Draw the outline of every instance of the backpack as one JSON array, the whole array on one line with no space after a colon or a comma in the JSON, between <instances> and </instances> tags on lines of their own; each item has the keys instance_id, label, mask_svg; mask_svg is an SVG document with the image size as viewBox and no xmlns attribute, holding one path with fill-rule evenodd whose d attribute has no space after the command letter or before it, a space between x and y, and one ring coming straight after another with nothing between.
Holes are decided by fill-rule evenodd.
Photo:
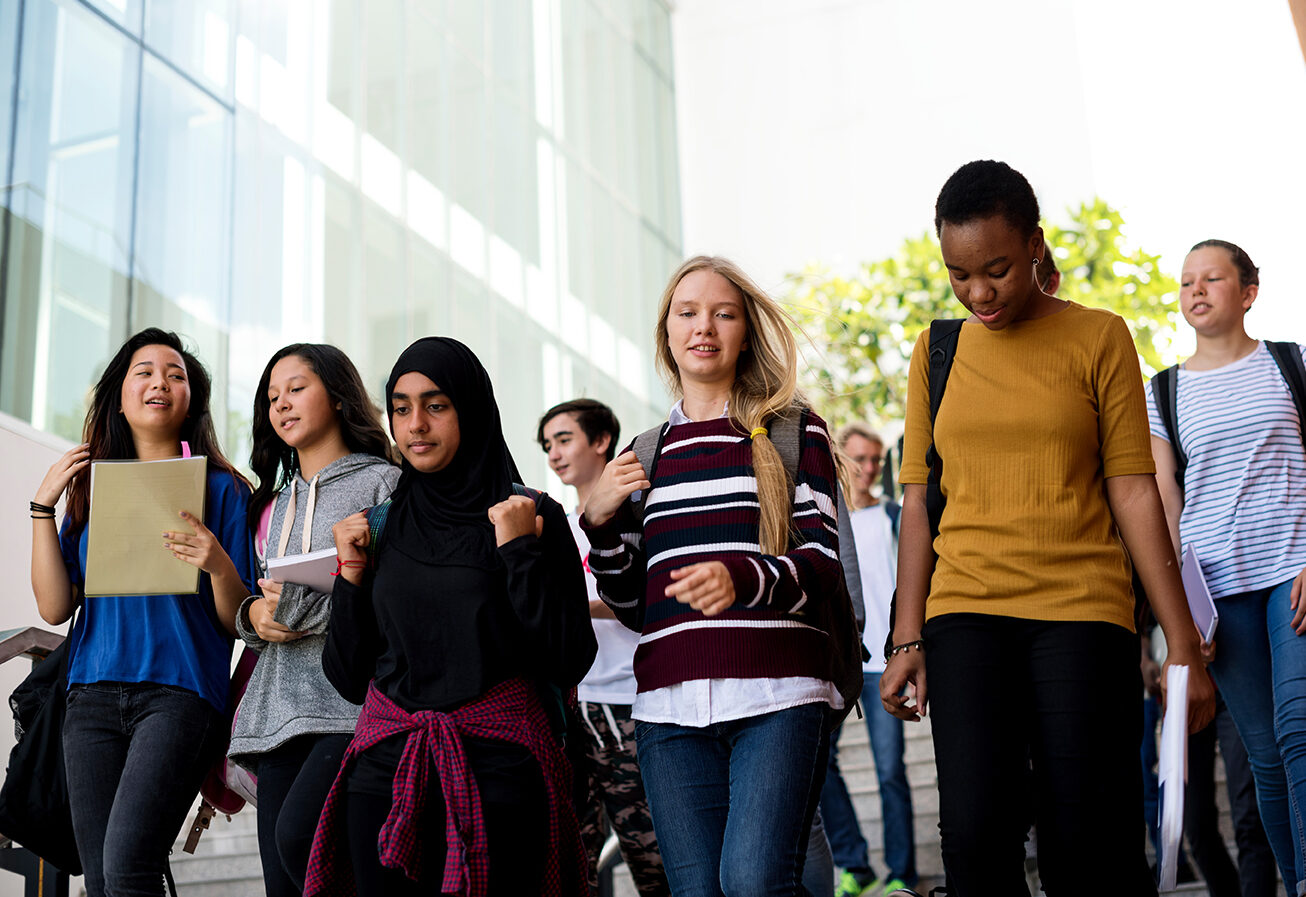
<instances>
[{"instance_id":1,"label":"backpack","mask_svg":"<svg viewBox=\"0 0 1306 897\"><path fill-rule=\"evenodd\" d=\"M73 875L80 875L83 869L72 826L69 793L64 764L63 737L67 689L66 679L70 638L66 637L45 659L37 663L8 699L14 715L17 741L10 754L5 782L0 792L0 831L61 871Z\"/></svg>"},{"instance_id":2,"label":"backpack","mask_svg":"<svg viewBox=\"0 0 1306 897\"><path fill-rule=\"evenodd\" d=\"M575 704L575 687L565 691L551 682L534 680L552 731L559 742L564 742L567 731L568 709ZM392 498L387 498L378 504L364 510L369 527L369 539L366 551L369 565L374 564L379 551L380 542L392 503ZM533 499L538 515L546 493L513 482L513 494Z\"/></svg>"},{"instance_id":3,"label":"backpack","mask_svg":"<svg viewBox=\"0 0 1306 897\"><path fill-rule=\"evenodd\" d=\"M1177 403L1177 378L1178 364L1158 372L1150 384L1156 408L1167 433L1176 461L1176 479L1182 492L1188 459L1179 441ZM1299 347L1295 342L1268 341L1264 343L1270 352L1290 390L1298 415L1304 442L1306 442L1306 368L1303 364Z\"/></svg>"},{"instance_id":4,"label":"backpack","mask_svg":"<svg viewBox=\"0 0 1306 897\"><path fill-rule=\"evenodd\" d=\"M929 330L929 376L930 398L929 411L932 431L957 349L958 336L965 319L937 319L931 322ZM946 503L946 497L941 490L943 462L932 439L925 458L928 469L925 502L931 533L931 542L938 537L941 519ZM886 660L893 646L892 641L896 618L896 588L890 603L888 634L883 649Z\"/></svg>"},{"instance_id":5,"label":"backpack","mask_svg":"<svg viewBox=\"0 0 1306 897\"><path fill-rule=\"evenodd\" d=\"M835 483L839 538L840 571L838 586L830 601L818 603L817 607L824 609L815 623L829 633L833 649L831 659L832 679L844 702L844 709L832 715L831 726L839 724L858 703L863 687L862 663L870 657L862 642L865 614L857 556L849 513L840 487ZM791 480L796 482L802 437L811 410L795 407L770 419L768 436L779 453ZM669 421L636 436L632 447L652 483ZM632 508L638 521L642 523L647 496L646 492L632 496Z\"/></svg>"}]
</instances>

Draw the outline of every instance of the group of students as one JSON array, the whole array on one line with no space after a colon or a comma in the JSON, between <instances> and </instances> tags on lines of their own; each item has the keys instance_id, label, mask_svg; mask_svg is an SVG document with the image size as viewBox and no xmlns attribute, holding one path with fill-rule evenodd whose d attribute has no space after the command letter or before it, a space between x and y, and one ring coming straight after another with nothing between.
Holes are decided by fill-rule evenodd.
<instances>
[{"instance_id":1,"label":"group of students","mask_svg":"<svg viewBox=\"0 0 1306 897\"><path fill-rule=\"evenodd\" d=\"M912 353L900 513L876 505L853 433L836 444L797 386L798 350L784 310L728 260L696 256L674 272L658 304L656 362L676 400L665 423L618 450L619 426L599 403L569 402L545 413L537 434L555 472L579 492L574 514L524 484L506 444L490 378L473 352L451 337L421 338L399 355L384 388L391 443L352 363L333 346L292 344L269 360L255 396L251 485L221 454L208 408L209 376L173 333L146 329L121 346L95 388L82 443L54 463L33 501L32 588L45 621L72 624L64 750L76 836L90 897L161 894L168 853L206 770L230 739L230 758L258 773L259 844L268 894L586 894L593 890L602 816L614 827L642 895L818 895L833 882L812 880L809 856L828 829L848 834L827 784L837 723L849 709L836 683L832 604L844 593L837 512L841 481L865 532L897 531L893 603L866 604L884 666L867 666L863 696L872 740L901 761L901 721L932 715L948 897L1026 893L1023 844L1033 815L1047 894L1155 893L1141 838L1141 685L1131 570L1137 571L1174 663L1198 671L1206 655L1248 750L1264 824L1289 893L1306 894L1301 798L1306 795L1305 515L1299 505L1306 469L1297 410L1265 350L1242 326L1257 291L1255 267L1232 244L1202 243L1185 260L1180 309L1198 333L1197 351L1178 374L1178 431L1189 462L1183 489L1174 488L1172 449L1147 400L1130 334L1119 316L1054 298L1036 277L1047 250L1031 185L1002 162L970 162L948 178L935 207L942 254L965 319L941 405L931 410L929 332ZM186 450L209 458L203 520L184 509L158 549L202 570L198 595L83 596L91 461L176 458ZM1199 643L1175 560L1180 545L1195 547L1220 608L1219 651ZM331 594L267 578L264 559L335 547L339 573ZM261 653L233 726L225 711L233 636ZM1189 728L1210 722L1215 696L1207 676L1189 677ZM893 891L915 877L909 802L905 850L889 858ZM840 865L870 876L864 846L849 838ZM853 875L844 893L873 894L884 886ZM67 494L62 528L52 508Z\"/></svg>"}]
</instances>

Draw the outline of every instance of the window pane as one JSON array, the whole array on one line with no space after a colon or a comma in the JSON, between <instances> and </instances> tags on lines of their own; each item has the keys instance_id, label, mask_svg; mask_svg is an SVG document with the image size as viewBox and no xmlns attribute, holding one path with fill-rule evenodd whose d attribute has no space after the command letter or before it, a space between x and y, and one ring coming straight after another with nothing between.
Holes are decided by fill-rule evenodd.
<instances>
[{"instance_id":1,"label":"window pane","mask_svg":"<svg viewBox=\"0 0 1306 897\"><path fill-rule=\"evenodd\" d=\"M400 51L403 37L402 10L398 0L370 0L364 7L365 35L366 121L365 130L396 154L400 153L399 86L402 69L402 55Z\"/></svg>"},{"instance_id":2,"label":"window pane","mask_svg":"<svg viewBox=\"0 0 1306 897\"><path fill-rule=\"evenodd\" d=\"M127 280L132 202L136 81L139 49L119 32L76 3L32 0L26 4L13 165L13 185L7 200L13 214L6 254L4 345L0 355L0 409L67 438L77 438L85 408L85 388L126 332Z\"/></svg>"},{"instance_id":3,"label":"window pane","mask_svg":"<svg viewBox=\"0 0 1306 897\"><path fill-rule=\"evenodd\" d=\"M483 223L489 221L489 204L486 162L489 154L488 135L487 84L482 69L461 53L454 51L451 55L451 97L452 119L449 124L450 133L457 136L451 147L451 163L449 190L452 198Z\"/></svg>"},{"instance_id":4,"label":"window pane","mask_svg":"<svg viewBox=\"0 0 1306 897\"><path fill-rule=\"evenodd\" d=\"M229 291L231 259L229 248L231 195L229 175L231 116L223 107L148 54L143 69L140 150L137 198L132 326L160 326L186 334L198 345L203 359L218 371L218 358L225 359L225 332L229 323Z\"/></svg>"},{"instance_id":5,"label":"window pane","mask_svg":"<svg viewBox=\"0 0 1306 897\"><path fill-rule=\"evenodd\" d=\"M142 14L145 0L86 0L88 5L97 9L106 16L137 36L141 34Z\"/></svg>"},{"instance_id":6,"label":"window pane","mask_svg":"<svg viewBox=\"0 0 1306 897\"><path fill-rule=\"evenodd\" d=\"M145 41L148 47L225 99L231 98L233 82L231 75L233 44L233 0L148 0L145 18Z\"/></svg>"}]
</instances>

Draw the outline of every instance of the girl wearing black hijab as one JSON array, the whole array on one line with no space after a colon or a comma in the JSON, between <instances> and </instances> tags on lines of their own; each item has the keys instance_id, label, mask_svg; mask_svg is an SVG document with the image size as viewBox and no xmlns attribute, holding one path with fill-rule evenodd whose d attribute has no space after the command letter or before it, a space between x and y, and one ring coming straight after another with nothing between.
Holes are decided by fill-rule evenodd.
<instances>
[{"instance_id":1,"label":"girl wearing black hijab","mask_svg":"<svg viewBox=\"0 0 1306 897\"><path fill-rule=\"evenodd\" d=\"M347 700L364 704L358 726L324 810L310 858L306 895L350 893L377 895L446 893L580 895L587 891L585 861L569 799L570 776L541 699L551 685L567 691L582 679L596 652L579 559L563 509L554 500L513 494L519 475L505 442L489 376L473 353L453 338L427 337L408 347L395 365L386 386L391 429L404 463L377 546L364 513L345 518L333 529L340 565L322 664L328 678Z\"/></svg>"}]
</instances>

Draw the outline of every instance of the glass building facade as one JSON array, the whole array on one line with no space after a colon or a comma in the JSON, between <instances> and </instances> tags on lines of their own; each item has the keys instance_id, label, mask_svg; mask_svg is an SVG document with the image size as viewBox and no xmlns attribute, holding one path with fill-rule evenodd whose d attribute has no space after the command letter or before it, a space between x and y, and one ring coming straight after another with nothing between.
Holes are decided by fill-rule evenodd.
<instances>
[{"instance_id":1,"label":"glass building facade","mask_svg":"<svg viewBox=\"0 0 1306 897\"><path fill-rule=\"evenodd\" d=\"M583 393L612 403L630 430L664 416L666 396L653 371L651 336L657 296L682 255L669 11L663 0L5 0L0 3L0 172L4 213L0 247L0 410L47 432L77 440L90 386L122 339L146 325L177 330L194 345L215 376L214 411L232 459L247 459L252 393L268 356L289 341L327 341L348 351L378 399L390 364L408 341L428 333L450 334L473 346L493 375L509 438L528 479L544 482L543 455L532 447L536 418L551 403Z\"/></svg>"}]
</instances>

